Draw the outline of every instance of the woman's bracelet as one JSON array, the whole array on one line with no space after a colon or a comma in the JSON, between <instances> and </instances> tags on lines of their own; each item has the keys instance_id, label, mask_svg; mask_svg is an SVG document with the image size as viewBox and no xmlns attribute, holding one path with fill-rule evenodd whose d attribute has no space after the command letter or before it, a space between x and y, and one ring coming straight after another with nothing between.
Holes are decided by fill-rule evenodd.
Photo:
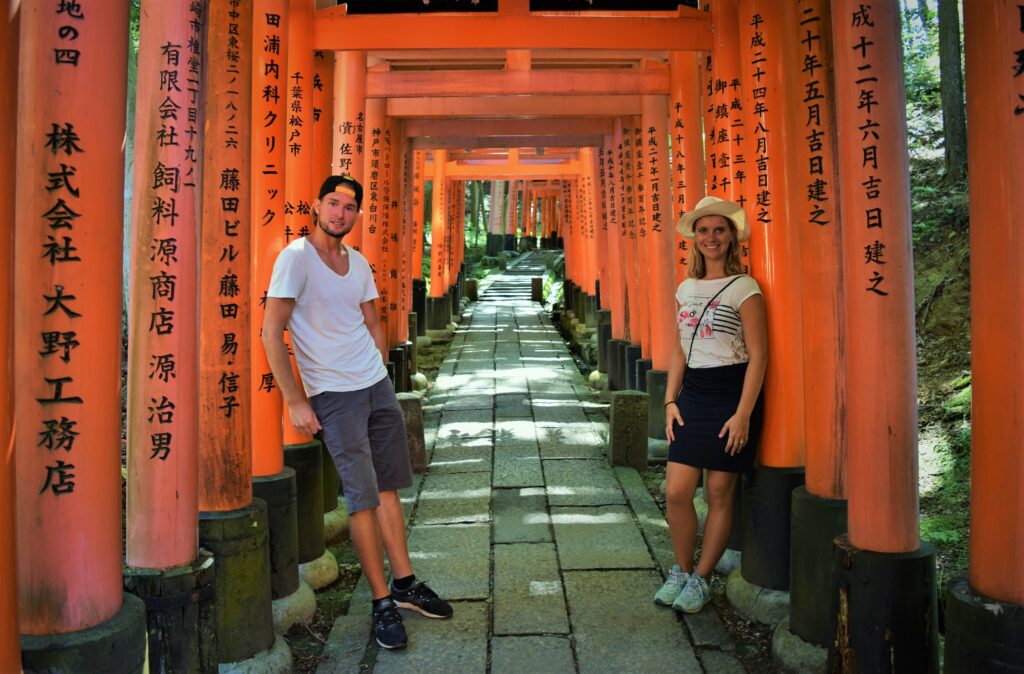
<instances>
[{"instance_id":1,"label":"woman's bracelet","mask_svg":"<svg viewBox=\"0 0 1024 674\"><path fill-rule=\"evenodd\" d=\"M668 405L673 404L677 404L676 401L672 400L674 401L669 401L664 404L665 407L667 408Z\"/></svg>"}]
</instances>

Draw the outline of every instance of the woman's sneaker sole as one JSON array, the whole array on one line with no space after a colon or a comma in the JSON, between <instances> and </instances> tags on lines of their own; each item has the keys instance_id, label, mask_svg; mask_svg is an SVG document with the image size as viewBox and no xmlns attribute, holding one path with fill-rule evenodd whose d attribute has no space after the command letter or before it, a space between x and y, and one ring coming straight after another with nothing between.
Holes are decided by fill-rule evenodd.
<instances>
[{"instance_id":1,"label":"woman's sneaker sole","mask_svg":"<svg viewBox=\"0 0 1024 674\"><path fill-rule=\"evenodd\" d=\"M411 610L415 611L428 618L437 619L446 619L452 616L444 616L431 613L419 606L412 603L399 601L396 600L396 605L400 608Z\"/></svg>"}]
</instances>

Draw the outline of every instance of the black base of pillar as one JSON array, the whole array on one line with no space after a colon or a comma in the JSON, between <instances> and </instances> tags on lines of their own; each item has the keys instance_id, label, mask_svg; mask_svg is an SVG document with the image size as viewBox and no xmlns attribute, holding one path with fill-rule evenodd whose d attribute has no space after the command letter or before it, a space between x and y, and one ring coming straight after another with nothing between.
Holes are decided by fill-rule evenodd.
<instances>
[{"instance_id":1,"label":"black base of pillar","mask_svg":"<svg viewBox=\"0 0 1024 674\"><path fill-rule=\"evenodd\" d=\"M83 671L107 674L144 671L146 663L146 609L142 600L132 594L124 593L122 607L113 617L95 626L75 632L47 635L22 635L20 640L22 665L25 672L78 672Z\"/></svg>"},{"instance_id":2,"label":"black base of pillar","mask_svg":"<svg viewBox=\"0 0 1024 674\"><path fill-rule=\"evenodd\" d=\"M415 345L410 341L404 341L397 346L405 352L406 374L406 379L405 390L408 391L412 390L412 375L417 371L417 355Z\"/></svg>"},{"instance_id":3,"label":"black base of pillar","mask_svg":"<svg viewBox=\"0 0 1024 674\"><path fill-rule=\"evenodd\" d=\"M427 291L425 279L415 277L412 281L412 311L417 314L418 320L416 327L416 335L421 336L425 335L427 310Z\"/></svg>"},{"instance_id":4,"label":"black base of pillar","mask_svg":"<svg viewBox=\"0 0 1024 674\"><path fill-rule=\"evenodd\" d=\"M564 250L564 237L559 236L555 238L555 246L557 250Z\"/></svg>"},{"instance_id":5,"label":"black base of pillar","mask_svg":"<svg viewBox=\"0 0 1024 674\"><path fill-rule=\"evenodd\" d=\"M953 674L974 674L984 672L1024 672L1024 606L1003 602L977 594L969 586L965 577L951 581L946 594L944 671Z\"/></svg>"},{"instance_id":6,"label":"black base of pillar","mask_svg":"<svg viewBox=\"0 0 1024 674\"><path fill-rule=\"evenodd\" d=\"M271 598L276 600L290 595L299 589L298 556L297 490L296 475L294 468L286 466L279 473L268 476L253 476L253 495L266 503L269 532L269 542ZM337 499L337 474L335 470L335 502ZM323 479L321 485L321 494L325 491Z\"/></svg>"},{"instance_id":7,"label":"black base of pillar","mask_svg":"<svg viewBox=\"0 0 1024 674\"><path fill-rule=\"evenodd\" d=\"M666 439L665 429L666 419L664 402L667 388L668 371L652 370L646 371L646 384L645 389L648 394L648 437L662 440Z\"/></svg>"},{"instance_id":8,"label":"black base of pillar","mask_svg":"<svg viewBox=\"0 0 1024 674\"><path fill-rule=\"evenodd\" d=\"M515 234L506 234L504 237L504 250L514 252L516 249L516 238Z\"/></svg>"},{"instance_id":9,"label":"black base of pillar","mask_svg":"<svg viewBox=\"0 0 1024 674\"><path fill-rule=\"evenodd\" d=\"M389 361L393 366L394 373L392 381L395 393L407 391L407 370L405 358L405 350L400 347L393 347L388 351Z\"/></svg>"},{"instance_id":10,"label":"black base of pillar","mask_svg":"<svg viewBox=\"0 0 1024 674\"><path fill-rule=\"evenodd\" d=\"M451 320L451 312L448 298L443 296L437 298L431 297L427 298L427 318L425 328L431 330L446 330Z\"/></svg>"},{"instance_id":11,"label":"black base of pillar","mask_svg":"<svg viewBox=\"0 0 1024 674\"><path fill-rule=\"evenodd\" d=\"M126 589L142 599L146 606L149 672L170 672L185 671L212 674L218 671L216 632L216 606L214 602L214 555L202 550L191 564L165 569L156 569L125 567L124 580Z\"/></svg>"},{"instance_id":12,"label":"black base of pillar","mask_svg":"<svg viewBox=\"0 0 1024 674\"><path fill-rule=\"evenodd\" d=\"M829 499L811 495L803 484L792 491L792 509L790 555L790 592L789 629L804 641L822 647L827 647L832 637L829 630L831 608L828 602L823 602L822 597L827 596L831 586L830 566L832 557L833 540L847 531L847 501L843 499Z\"/></svg>"},{"instance_id":13,"label":"black base of pillar","mask_svg":"<svg viewBox=\"0 0 1024 674\"><path fill-rule=\"evenodd\" d=\"M744 551L741 567L744 579L753 584L766 589L788 591L790 575L790 545L792 494L794 489L804 484L805 469L757 467L744 482L743 535Z\"/></svg>"},{"instance_id":14,"label":"black base of pillar","mask_svg":"<svg viewBox=\"0 0 1024 674\"><path fill-rule=\"evenodd\" d=\"M828 670L833 673L876 672L938 672L938 638L934 548L924 541L917 550L905 553L882 553L857 549L845 535L835 539L833 551L831 600L832 604L831 632L833 636L829 643Z\"/></svg>"},{"instance_id":15,"label":"black base of pillar","mask_svg":"<svg viewBox=\"0 0 1024 674\"><path fill-rule=\"evenodd\" d=\"M598 321L598 300L597 296L588 294L586 297L586 314L585 319L587 327L593 329L597 327Z\"/></svg>"},{"instance_id":16,"label":"black base of pillar","mask_svg":"<svg viewBox=\"0 0 1024 674\"><path fill-rule=\"evenodd\" d=\"M730 535L730 540L727 546L727 550L735 552L742 552L744 547L743 526L743 513L746 491L743 487L743 483L749 479L749 474L744 474L738 481L733 493L734 504L733 505L733 523ZM702 474L702 481L704 477Z\"/></svg>"},{"instance_id":17,"label":"black base of pillar","mask_svg":"<svg viewBox=\"0 0 1024 674\"><path fill-rule=\"evenodd\" d=\"M651 359L645 359L641 358L636 361L636 371L635 375L636 379L636 389L642 392L647 392L647 372L650 371L653 365Z\"/></svg>"},{"instance_id":18,"label":"black base of pillar","mask_svg":"<svg viewBox=\"0 0 1024 674\"><path fill-rule=\"evenodd\" d=\"M504 246L504 234L498 234L488 233L485 248L485 254L491 257L495 257L499 255Z\"/></svg>"},{"instance_id":19,"label":"black base of pillar","mask_svg":"<svg viewBox=\"0 0 1024 674\"><path fill-rule=\"evenodd\" d=\"M634 390L639 390L636 377L637 370L636 365L637 361L641 359L641 346L636 344L630 344L625 347L624 359L625 381L625 389Z\"/></svg>"},{"instance_id":20,"label":"black base of pillar","mask_svg":"<svg viewBox=\"0 0 1024 674\"><path fill-rule=\"evenodd\" d=\"M531 277L531 301L535 302L544 303L544 298L543 289L544 281L543 277Z\"/></svg>"},{"instance_id":21,"label":"black base of pillar","mask_svg":"<svg viewBox=\"0 0 1024 674\"><path fill-rule=\"evenodd\" d=\"M202 547L213 552L215 560L215 584L216 590L218 659L219 663L232 663L248 659L263 651L269 650L276 642L273 628L268 545L268 515L266 502L254 497L251 504L245 508L224 512L200 512L199 517L199 540Z\"/></svg>"},{"instance_id":22,"label":"black base of pillar","mask_svg":"<svg viewBox=\"0 0 1024 674\"><path fill-rule=\"evenodd\" d=\"M298 551L298 563L303 564L320 558L324 553L323 505L321 449L319 441L284 446L284 463L295 470L296 476Z\"/></svg>"},{"instance_id":23,"label":"black base of pillar","mask_svg":"<svg viewBox=\"0 0 1024 674\"><path fill-rule=\"evenodd\" d=\"M608 366L609 388L612 390L621 390L623 387L623 363L625 348L628 344L624 340L612 339L608 343L608 357L609 361Z\"/></svg>"},{"instance_id":24,"label":"black base of pillar","mask_svg":"<svg viewBox=\"0 0 1024 674\"><path fill-rule=\"evenodd\" d=\"M451 316L450 321L458 323L462 313L461 306L461 291L457 282L448 288L449 305Z\"/></svg>"},{"instance_id":25,"label":"black base of pillar","mask_svg":"<svg viewBox=\"0 0 1024 674\"><path fill-rule=\"evenodd\" d=\"M608 344L611 339L612 330L610 310L602 310L598 313L597 330L597 360L598 370L602 372L608 373L609 369Z\"/></svg>"},{"instance_id":26,"label":"black base of pillar","mask_svg":"<svg viewBox=\"0 0 1024 674\"><path fill-rule=\"evenodd\" d=\"M589 295L581 288L577 286L575 304L577 317L580 323L586 325L590 323L590 308L591 304Z\"/></svg>"}]
</instances>

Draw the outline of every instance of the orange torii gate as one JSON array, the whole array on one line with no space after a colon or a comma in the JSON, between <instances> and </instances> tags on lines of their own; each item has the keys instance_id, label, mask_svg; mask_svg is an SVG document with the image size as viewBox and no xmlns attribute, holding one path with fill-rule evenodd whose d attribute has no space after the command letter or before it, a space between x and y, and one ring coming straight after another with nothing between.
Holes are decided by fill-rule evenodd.
<instances>
[{"instance_id":1,"label":"orange torii gate","mask_svg":"<svg viewBox=\"0 0 1024 674\"><path fill-rule=\"evenodd\" d=\"M248 222L238 228L252 243L252 270L239 272L212 261L219 239L204 240L204 275L242 274L254 328L238 347L239 369L211 352L194 353L194 345L229 334L228 324L181 319L167 330L171 299L145 286L153 277L177 276L176 292L196 296L195 240L162 234L154 217L193 219L205 203L204 220L225 218L207 194L169 199L171 148L146 134L170 132L169 109L217 134L218 115L188 100L155 101L140 113L162 122L140 132L137 167L133 235L160 242L150 260L137 245L132 299L130 446L129 564L157 567L193 560L196 490L218 484L220 476L199 476L195 448L169 442L194 436L198 405L227 404L233 377L251 368L251 463L226 476L232 498L203 500L215 512L245 505L247 477L289 481L282 459L282 410L257 342L261 301L274 255L301 224L296 204L311 194L328 155L333 169L368 182L367 168L378 170L378 207L352 242L374 259L390 347L404 341L410 288L404 250L416 251L416 197L408 219L399 205L426 176L434 179L431 306L447 326L460 293L465 180L527 181L524 224L538 196L544 237L565 236L568 288L584 319L602 304L610 309L605 361L615 388L650 388L672 337L664 323L688 250L668 227L705 192L744 203L755 227L744 261L766 291L772 367L765 387L772 406L751 497L782 512L775 524L745 533L743 578L764 588L791 590L790 630L807 642L831 645L832 668L936 668L934 557L917 533L912 294L898 21L892 3L810 0L710 0L709 11L532 13L527 0L499 0L497 13L348 15L344 5L312 12L313 0L253 0L237 4L252 12L252 135ZM115 415L117 383L89 369L113 359L119 316L74 297L88 268L91 291L115 283L109 262L94 274L115 198L96 199L117 184L117 124L76 116L91 96L118 100L125 63L114 54L81 61L70 81L66 61L126 35L126 2L100 13L85 1L53 11L25 3L1 51L11 64L10 43L20 41L19 164L16 281L8 311L13 323L15 447L19 488L17 534L20 633L89 644L87 630L134 603L122 599L119 567L107 548L116 535ZM986 204L1013 204L1020 171L1019 87L1012 75L1022 36L1020 9L1006 0L965 6L968 79L994 94L971 102L977 424L970 577L951 592L946 665L964 671L1018 655L991 636L1020 629L1024 566L1006 543L1024 537L1021 518L1004 515L1021 490L1020 456L1003 448L1023 414L1000 382L1020 331L992 298L1014 301L1012 265L990 256L1014 247L1017 208L994 213ZM319 143L314 158L288 159L286 149L300 132L286 107L296 69L312 79L314 51L334 55L333 93L319 108L332 128L329 153ZM789 537L789 493L806 475L807 486L794 491L794 569L824 568L835 553L836 575L789 586L789 561L772 560L766 545ZM60 558L63 543L35 528L43 517L84 518L87 544ZM199 132L181 167L228 170ZM78 420L75 384L85 377L108 406ZM172 466L183 494L180 505L162 491L153 459ZM9 592L0 595L0 646L11 642L16 610ZM455 154L468 148L514 149L518 157L489 164ZM563 148L568 158L547 167L524 159L530 148ZM190 69L215 62L206 52L173 64L186 94ZM168 512L179 534L151 544L145 533ZM74 586L77 592L59 608L45 600L52 584ZM59 170L60 209L31 180L52 180ZM90 582L72 583L71 557L89 560ZM125 624L125 654L138 651L139 619ZM71 91L73 105L54 111L48 88ZM498 63L487 70L452 66L457 57ZM165 416L176 395L173 431L149 428ZM187 14L184 2L160 28L170 34ZM13 532L0 520L0 550L13 549ZM0 463L0 482L14 484L10 461ZM0 575L14 576L14 560L0 558ZM221 390L201 388L200 366ZM42 427L56 448L38 449ZM908 577L916 591L892 598ZM55 305L39 322L41 296ZM377 129L378 166L368 150ZM159 46L144 44L141 53L160 56ZM30 638L25 663L37 666Z\"/></svg>"}]
</instances>

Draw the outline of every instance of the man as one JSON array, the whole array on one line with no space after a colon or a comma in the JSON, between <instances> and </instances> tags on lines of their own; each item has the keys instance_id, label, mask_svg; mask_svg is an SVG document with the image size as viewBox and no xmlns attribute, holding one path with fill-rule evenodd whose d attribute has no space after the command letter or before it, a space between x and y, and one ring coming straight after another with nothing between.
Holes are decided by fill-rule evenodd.
<instances>
[{"instance_id":1,"label":"man","mask_svg":"<svg viewBox=\"0 0 1024 674\"><path fill-rule=\"evenodd\" d=\"M374 307L377 293L369 264L359 252L344 245L343 239L359 221L363 188L353 177L343 175L326 178L311 209L315 226L307 237L297 239L281 251L275 263L266 302L262 340L271 369L297 431L311 436L320 433L339 471L349 515L351 537L373 595L373 630L379 646L389 649L405 647L408 638L397 607L415 610L430 618L449 618L453 609L414 575L407 548L404 518L397 490L411 485L412 477L402 414L385 366L387 344ZM287 324L305 391L296 383L283 334ZM388 554L393 580L390 589L385 580L382 545Z\"/></svg>"}]
</instances>

